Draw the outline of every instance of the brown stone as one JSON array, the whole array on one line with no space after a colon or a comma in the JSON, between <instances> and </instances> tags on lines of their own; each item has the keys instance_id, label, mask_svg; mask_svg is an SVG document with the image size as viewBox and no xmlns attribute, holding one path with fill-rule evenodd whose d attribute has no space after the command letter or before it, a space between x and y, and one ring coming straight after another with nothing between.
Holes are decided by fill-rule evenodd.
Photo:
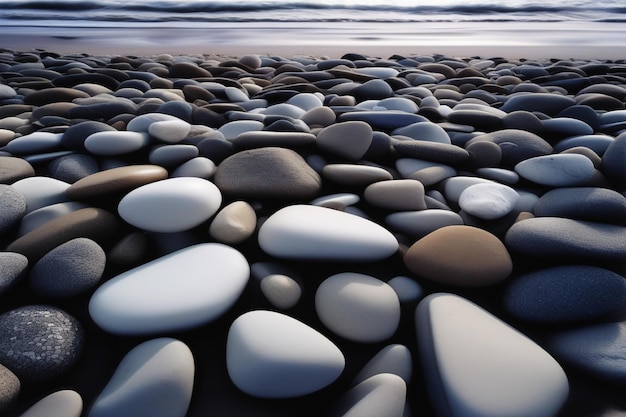
<instances>
[{"instance_id":1,"label":"brown stone","mask_svg":"<svg viewBox=\"0 0 626 417\"><path fill-rule=\"evenodd\" d=\"M6 156L2 156L0 159L0 184L11 184L19 180L29 177L35 176L35 171L31 164L20 158Z\"/></svg>"},{"instance_id":2,"label":"brown stone","mask_svg":"<svg viewBox=\"0 0 626 417\"><path fill-rule=\"evenodd\" d=\"M383 181L377 182L370 185L364 190L364 197L368 203L381 208L399 211L424 210L427 208L424 197L425 195L424 185L419 181L411 179L398 179L400 180Z\"/></svg>"},{"instance_id":3,"label":"brown stone","mask_svg":"<svg viewBox=\"0 0 626 417\"><path fill-rule=\"evenodd\" d=\"M373 132L371 127L367 123L360 121L347 121L333 124L319 131L317 138L317 144L319 148L325 151L339 156L351 161L357 161L363 157L369 148L372 141Z\"/></svg>"}]
</instances>

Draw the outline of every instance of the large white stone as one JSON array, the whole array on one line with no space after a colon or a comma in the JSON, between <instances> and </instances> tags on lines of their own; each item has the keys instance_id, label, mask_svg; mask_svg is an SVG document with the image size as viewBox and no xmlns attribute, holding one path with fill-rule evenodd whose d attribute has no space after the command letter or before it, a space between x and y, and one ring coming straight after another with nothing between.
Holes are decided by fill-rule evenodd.
<instances>
[{"instance_id":1,"label":"large white stone","mask_svg":"<svg viewBox=\"0 0 626 417\"><path fill-rule=\"evenodd\" d=\"M319 285L315 297L315 306L317 314L323 324L335 333L345 338L353 341L371 343L386 340L394 334L399 324L401 312L399 300L394 290L386 283L376 278L364 274L347 272L334 275L326 279Z\"/></svg>"},{"instance_id":2,"label":"large white stone","mask_svg":"<svg viewBox=\"0 0 626 417\"><path fill-rule=\"evenodd\" d=\"M368 378L351 389L343 395L335 406L332 416L343 417L403 417L408 415L406 407L406 401L407 387L405 381L399 376L389 373L381 373Z\"/></svg>"},{"instance_id":3,"label":"large white stone","mask_svg":"<svg viewBox=\"0 0 626 417\"><path fill-rule=\"evenodd\" d=\"M281 258L320 259L369 262L384 259L395 253L398 248L398 242L392 234L381 226L371 221L354 215L324 207L308 205L292 205L279 210L268 218L261 227L258 234L259 243L262 249L269 254Z\"/></svg>"},{"instance_id":4,"label":"large white stone","mask_svg":"<svg viewBox=\"0 0 626 417\"><path fill-rule=\"evenodd\" d=\"M569 154L558 154L538 156L521 161L515 166L514 170L522 177L538 184L555 187L562 187L582 185L591 179L595 173L595 168L592 161L584 155L571 153Z\"/></svg>"},{"instance_id":5,"label":"large white stone","mask_svg":"<svg viewBox=\"0 0 626 417\"><path fill-rule=\"evenodd\" d=\"M113 375L103 390L95 400L87 416L92 417L185 417L192 396L195 368L193 354L185 343L172 338L157 338L142 343L130 350L119 364Z\"/></svg>"},{"instance_id":6,"label":"large white stone","mask_svg":"<svg viewBox=\"0 0 626 417\"><path fill-rule=\"evenodd\" d=\"M477 305L459 296L445 293L436 293L428 296L419 303L415 315L418 345L429 393L439 415L461 417L479 416L484 417L551 417L556 415L568 397L569 388L566 375L557 362L544 350L530 339Z\"/></svg>"},{"instance_id":7,"label":"large white stone","mask_svg":"<svg viewBox=\"0 0 626 417\"><path fill-rule=\"evenodd\" d=\"M227 371L233 383L242 391L253 396L263 398L289 398L303 396L317 391L333 383L343 372L345 361L343 354L329 339L311 327L289 316L276 312L260 310L244 313L233 322L228 332L226 352Z\"/></svg>"},{"instance_id":8,"label":"large white stone","mask_svg":"<svg viewBox=\"0 0 626 417\"><path fill-rule=\"evenodd\" d=\"M178 177L163 180L144 185L131 191L120 200L117 211L124 220L134 226L148 231L159 232L178 232L190 229L199 225L209 219L220 207L222 199L219 189L211 182L202 178L190 177Z\"/></svg>"},{"instance_id":9,"label":"large white stone","mask_svg":"<svg viewBox=\"0 0 626 417\"><path fill-rule=\"evenodd\" d=\"M124 131L103 131L94 133L87 137L84 142L85 147L91 154L106 156L119 155L134 152L148 145L150 139L148 134L144 132Z\"/></svg>"},{"instance_id":10,"label":"large white stone","mask_svg":"<svg viewBox=\"0 0 626 417\"><path fill-rule=\"evenodd\" d=\"M26 214L41 208L54 204L68 201L65 192L70 184L60 180L48 177L37 176L20 179L11 185L26 198L27 206Z\"/></svg>"},{"instance_id":11,"label":"large white stone","mask_svg":"<svg viewBox=\"0 0 626 417\"><path fill-rule=\"evenodd\" d=\"M11 140L3 149L5 151L16 155L42 153L54 150L60 146L62 134L60 133L56 133L37 131Z\"/></svg>"},{"instance_id":12,"label":"large white stone","mask_svg":"<svg viewBox=\"0 0 626 417\"><path fill-rule=\"evenodd\" d=\"M474 216L487 220L499 219L512 211L516 205L519 199L518 193L512 188L502 184L496 183L483 183L470 186L463 191L459 197L458 204L464 211Z\"/></svg>"},{"instance_id":13,"label":"large white stone","mask_svg":"<svg viewBox=\"0 0 626 417\"><path fill-rule=\"evenodd\" d=\"M125 272L107 281L96 290L89 303L89 313L96 324L108 332L126 335L152 334L162 332L183 330L200 326L218 318L234 304L246 286L250 274L248 262L241 253L231 247L217 243L205 243L184 248Z\"/></svg>"},{"instance_id":14,"label":"large white stone","mask_svg":"<svg viewBox=\"0 0 626 417\"><path fill-rule=\"evenodd\" d=\"M148 128L148 132L154 137L166 143L177 143L183 140L188 135L191 130L191 125L185 121L180 119L157 121L151 124Z\"/></svg>"},{"instance_id":15,"label":"large white stone","mask_svg":"<svg viewBox=\"0 0 626 417\"><path fill-rule=\"evenodd\" d=\"M80 417L83 409L83 401L81 396L76 391L70 390L61 390L52 393L43 398L30 407L27 411L20 415L20 417L50 417L54 416L73 417Z\"/></svg>"},{"instance_id":16,"label":"large white stone","mask_svg":"<svg viewBox=\"0 0 626 417\"><path fill-rule=\"evenodd\" d=\"M410 351L406 346L399 344L391 344L380 350L375 356L371 358L356 376L353 383L358 384L375 375L385 373L393 374L402 378L407 384L411 381L413 365Z\"/></svg>"}]
</instances>

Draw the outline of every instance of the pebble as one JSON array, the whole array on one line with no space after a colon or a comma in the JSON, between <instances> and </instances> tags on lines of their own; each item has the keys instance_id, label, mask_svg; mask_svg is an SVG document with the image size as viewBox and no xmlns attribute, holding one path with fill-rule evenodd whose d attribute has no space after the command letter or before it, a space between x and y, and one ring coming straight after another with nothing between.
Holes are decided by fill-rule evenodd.
<instances>
[{"instance_id":1,"label":"pebble","mask_svg":"<svg viewBox=\"0 0 626 417\"><path fill-rule=\"evenodd\" d=\"M372 127L366 123L361 121L352 121L350 122L337 123L324 128L317 134L316 141L317 146L322 150L341 157L351 161L357 161L363 157L372 143Z\"/></svg>"},{"instance_id":2,"label":"pebble","mask_svg":"<svg viewBox=\"0 0 626 417\"><path fill-rule=\"evenodd\" d=\"M626 168L624 163L624 155L626 152L626 132L616 137L612 143L608 147L602 157L602 167L603 171L609 180L610 180L617 186L619 190L626 190Z\"/></svg>"},{"instance_id":3,"label":"pebble","mask_svg":"<svg viewBox=\"0 0 626 417\"><path fill-rule=\"evenodd\" d=\"M184 120L176 119L171 120L157 121L150 124L148 128L150 135L165 143L177 143L183 140L191 132L191 125Z\"/></svg>"},{"instance_id":4,"label":"pebble","mask_svg":"<svg viewBox=\"0 0 626 417\"><path fill-rule=\"evenodd\" d=\"M533 214L538 217L559 217L596 222L626 225L626 197L618 192L606 188L588 187L565 187L551 190L543 194L533 206Z\"/></svg>"},{"instance_id":5,"label":"pebble","mask_svg":"<svg viewBox=\"0 0 626 417\"><path fill-rule=\"evenodd\" d=\"M278 258L297 259L338 260L359 262L368 262L384 259L394 254L398 248L398 243L395 237L388 231L374 222L354 215L323 207L304 205L292 205L283 208L271 215L261 226L258 233L258 241L261 248L267 253Z\"/></svg>"},{"instance_id":6,"label":"pebble","mask_svg":"<svg viewBox=\"0 0 626 417\"><path fill-rule=\"evenodd\" d=\"M425 194L424 186L420 181L409 179L402 179L398 180L392 180L375 182L366 187L363 194L366 201L373 206L395 211L401 211L424 210L427 208L424 198Z\"/></svg>"},{"instance_id":7,"label":"pebble","mask_svg":"<svg viewBox=\"0 0 626 417\"><path fill-rule=\"evenodd\" d=\"M99 171L99 168L97 160L89 155L81 154L71 154L54 159L48 166L48 171L51 177L67 183L72 184L81 179Z\"/></svg>"},{"instance_id":8,"label":"pebble","mask_svg":"<svg viewBox=\"0 0 626 417\"><path fill-rule=\"evenodd\" d=\"M385 218L385 222L391 229L417 240L438 229L446 226L459 225L463 225L464 223L460 215L453 211L441 209L427 209L416 211L404 211L391 213Z\"/></svg>"},{"instance_id":9,"label":"pebble","mask_svg":"<svg viewBox=\"0 0 626 417\"><path fill-rule=\"evenodd\" d=\"M383 374L391 374L399 376L407 384L411 383L413 368L413 362L410 350L405 346L401 344L392 344L386 346L373 356L365 365L353 380L353 384L358 384L376 375Z\"/></svg>"},{"instance_id":10,"label":"pebble","mask_svg":"<svg viewBox=\"0 0 626 417\"><path fill-rule=\"evenodd\" d=\"M70 371L76 364L84 348L84 333L83 326L72 316L57 307L42 305L26 305L6 312L0 315L0 362L14 373L23 384L32 384L50 382Z\"/></svg>"},{"instance_id":11,"label":"pebble","mask_svg":"<svg viewBox=\"0 0 626 417\"><path fill-rule=\"evenodd\" d=\"M35 171L31 164L20 158L8 156L0 156L0 184L11 184L25 178L35 176Z\"/></svg>"},{"instance_id":12,"label":"pebble","mask_svg":"<svg viewBox=\"0 0 626 417\"><path fill-rule=\"evenodd\" d=\"M80 394L74 390L64 389L52 393L39 400L24 412L20 417L40 417L55 416L78 417L82 414L83 408L83 400Z\"/></svg>"},{"instance_id":13,"label":"pebble","mask_svg":"<svg viewBox=\"0 0 626 417\"><path fill-rule=\"evenodd\" d=\"M123 155L137 151L148 145L150 139L148 134L142 132L126 131L102 131L91 134L84 140L84 146L86 150L95 155L104 156Z\"/></svg>"},{"instance_id":14,"label":"pebble","mask_svg":"<svg viewBox=\"0 0 626 417\"><path fill-rule=\"evenodd\" d=\"M19 281L21 277L25 275L28 265L28 259L24 256L18 253L8 252L0 252L0 295L1 295L8 291L15 283Z\"/></svg>"},{"instance_id":15,"label":"pebble","mask_svg":"<svg viewBox=\"0 0 626 417\"><path fill-rule=\"evenodd\" d=\"M240 243L251 237L256 229L257 217L253 207L248 203L244 201L235 201L226 206L219 211L213 219L209 228L209 232L210 236L220 242L228 244L235 244Z\"/></svg>"},{"instance_id":16,"label":"pebble","mask_svg":"<svg viewBox=\"0 0 626 417\"><path fill-rule=\"evenodd\" d=\"M325 326L338 335L352 341L364 343L374 343L386 340L394 334L399 324L400 318L400 302L394 290L389 285L378 279L364 274L347 272L334 275L325 279L319 286L315 295L315 309L319 318Z\"/></svg>"},{"instance_id":17,"label":"pebble","mask_svg":"<svg viewBox=\"0 0 626 417\"><path fill-rule=\"evenodd\" d=\"M539 111L551 116L556 115L565 109L578 103L573 98L553 93L540 93L521 93L514 95L508 99L500 109L501 110L507 113L514 111L522 110L531 112L535 111Z\"/></svg>"},{"instance_id":18,"label":"pebble","mask_svg":"<svg viewBox=\"0 0 626 417\"><path fill-rule=\"evenodd\" d=\"M233 321L229 329L226 344L226 364L229 377L238 389L251 396L272 399L281 399L299 397L313 393L333 383L343 372L345 365L345 359L338 347L323 335L299 320L277 312L262 310L254 310L243 314Z\"/></svg>"},{"instance_id":19,"label":"pebble","mask_svg":"<svg viewBox=\"0 0 626 417\"><path fill-rule=\"evenodd\" d=\"M515 207L519 198L518 193L512 188L502 184L494 183L473 184L462 191L459 197L458 203L462 210L472 215L485 220L494 220L505 216L511 212Z\"/></svg>"},{"instance_id":20,"label":"pebble","mask_svg":"<svg viewBox=\"0 0 626 417\"><path fill-rule=\"evenodd\" d=\"M302 292L300 285L293 279L288 276L280 274L270 274L261 279L260 286L262 292L271 304L275 307L282 310L287 310L292 308L297 305L301 298Z\"/></svg>"},{"instance_id":21,"label":"pebble","mask_svg":"<svg viewBox=\"0 0 626 417\"><path fill-rule=\"evenodd\" d=\"M88 208L89 206L83 203L70 201L71 202L58 203L46 206L36 210L24 216L21 221L17 236L20 237L49 221L55 218L83 208Z\"/></svg>"},{"instance_id":22,"label":"pebble","mask_svg":"<svg viewBox=\"0 0 626 417\"><path fill-rule=\"evenodd\" d=\"M190 404L194 385L195 367L193 353L184 342L170 337L163 337L146 341L134 347L124 356L107 384L100 393L88 411L87 417L102 417L114 415L121 417L185 417Z\"/></svg>"},{"instance_id":23,"label":"pebble","mask_svg":"<svg viewBox=\"0 0 626 417\"><path fill-rule=\"evenodd\" d=\"M555 154L530 158L520 162L515 165L514 169L520 176L537 184L553 187L563 187L580 186L585 184L595 175L595 168L591 160L584 155L576 154Z\"/></svg>"},{"instance_id":24,"label":"pebble","mask_svg":"<svg viewBox=\"0 0 626 417\"><path fill-rule=\"evenodd\" d=\"M18 224L27 211L27 201L24 195L15 188L9 185L0 184L0 235L9 231Z\"/></svg>"},{"instance_id":25,"label":"pebble","mask_svg":"<svg viewBox=\"0 0 626 417\"><path fill-rule=\"evenodd\" d=\"M476 136L465 143L466 148L477 142L484 141L492 142L498 145L502 151L501 164L505 167L511 167L522 161L533 157L551 154L553 150L552 146L545 140L536 134L527 131L516 129L504 129Z\"/></svg>"},{"instance_id":26,"label":"pebble","mask_svg":"<svg viewBox=\"0 0 626 417\"><path fill-rule=\"evenodd\" d=\"M329 181L339 184L351 186L366 187L374 183L393 179L392 174L386 169L376 166L353 164L345 164L333 163L324 166L321 173L323 178Z\"/></svg>"},{"instance_id":27,"label":"pebble","mask_svg":"<svg viewBox=\"0 0 626 417\"><path fill-rule=\"evenodd\" d=\"M334 407L334 415L344 417L354 416L367 417L401 417L406 415L406 411L405 406L406 402L407 388L406 384L399 376L389 373L379 373L359 383L343 395Z\"/></svg>"},{"instance_id":28,"label":"pebble","mask_svg":"<svg viewBox=\"0 0 626 417\"><path fill-rule=\"evenodd\" d=\"M422 363L426 365L425 374L429 395L438 414L496 416L542 416L549 417L557 415L568 397L569 387L567 376L555 359L532 340L479 306L460 296L446 293L434 293L421 300L415 312L419 352Z\"/></svg>"},{"instance_id":29,"label":"pebble","mask_svg":"<svg viewBox=\"0 0 626 417\"><path fill-rule=\"evenodd\" d=\"M60 146L62 134L47 132L34 132L11 140L4 148L5 151L15 155L24 155L47 152L55 150Z\"/></svg>"},{"instance_id":30,"label":"pebble","mask_svg":"<svg viewBox=\"0 0 626 417\"><path fill-rule=\"evenodd\" d=\"M17 376L4 366L0 364L0 413L7 413L17 401L21 388L21 384Z\"/></svg>"},{"instance_id":31,"label":"pebble","mask_svg":"<svg viewBox=\"0 0 626 417\"><path fill-rule=\"evenodd\" d=\"M199 156L191 159L181 164L170 173L170 178L181 177L195 177L209 179L215 174L217 168L214 162L208 158Z\"/></svg>"},{"instance_id":32,"label":"pebble","mask_svg":"<svg viewBox=\"0 0 626 417\"><path fill-rule=\"evenodd\" d=\"M65 193L70 184L53 178L41 176L35 176L22 179L13 183L11 187L24 197L26 201L26 213L29 213L40 208L53 204L68 201Z\"/></svg>"},{"instance_id":33,"label":"pebble","mask_svg":"<svg viewBox=\"0 0 626 417\"><path fill-rule=\"evenodd\" d=\"M201 326L220 317L236 302L247 284L250 272L248 263L241 253L231 247L218 243L203 243L184 248L134 268L110 279L96 289L89 302L89 312L91 317L98 326L110 333L121 335L142 335L184 330Z\"/></svg>"},{"instance_id":34,"label":"pebble","mask_svg":"<svg viewBox=\"0 0 626 417\"><path fill-rule=\"evenodd\" d=\"M439 143L444 144L450 144L451 142L450 138L447 132L437 124L426 121L418 122L405 126L393 130L392 135L396 135L409 137L415 140Z\"/></svg>"},{"instance_id":35,"label":"pebble","mask_svg":"<svg viewBox=\"0 0 626 417\"><path fill-rule=\"evenodd\" d=\"M181 144L176 144L170 145L155 146L150 152L148 159L151 164L158 165L171 170L192 159L198 156L199 152L197 147L193 145Z\"/></svg>"}]
</instances>

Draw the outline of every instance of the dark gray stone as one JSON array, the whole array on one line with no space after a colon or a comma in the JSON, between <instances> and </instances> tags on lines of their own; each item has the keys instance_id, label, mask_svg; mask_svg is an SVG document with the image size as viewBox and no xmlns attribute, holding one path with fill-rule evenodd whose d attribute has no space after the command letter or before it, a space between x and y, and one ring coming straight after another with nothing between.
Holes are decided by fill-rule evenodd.
<instances>
[{"instance_id":1,"label":"dark gray stone","mask_svg":"<svg viewBox=\"0 0 626 417\"><path fill-rule=\"evenodd\" d=\"M16 225L25 214L27 209L27 202L25 197L16 189L10 185L0 184L0 235L6 232Z\"/></svg>"},{"instance_id":2,"label":"dark gray stone","mask_svg":"<svg viewBox=\"0 0 626 417\"><path fill-rule=\"evenodd\" d=\"M22 254L10 252L0 252L0 295L4 293L12 287L23 275L28 265L28 259Z\"/></svg>"},{"instance_id":3,"label":"dark gray stone","mask_svg":"<svg viewBox=\"0 0 626 417\"><path fill-rule=\"evenodd\" d=\"M533 213L538 217L561 217L582 220L626 225L626 198L618 192L606 188L586 187L569 187L550 190L540 197L533 207Z\"/></svg>"},{"instance_id":4,"label":"dark gray stone","mask_svg":"<svg viewBox=\"0 0 626 417\"><path fill-rule=\"evenodd\" d=\"M48 167L48 171L51 177L55 178L70 184L75 182L87 176L95 173L99 171L98 163L96 159L91 156L83 154L70 154L56 159L51 162Z\"/></svg>"}]
</instances>

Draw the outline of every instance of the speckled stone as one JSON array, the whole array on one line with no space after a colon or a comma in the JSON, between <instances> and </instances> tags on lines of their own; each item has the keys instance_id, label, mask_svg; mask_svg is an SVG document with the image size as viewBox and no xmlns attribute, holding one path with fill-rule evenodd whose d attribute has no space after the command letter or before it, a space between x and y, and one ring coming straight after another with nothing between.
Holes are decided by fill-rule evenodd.
<instances>
[{"instance_id":1,"label":"speckled stone","mask_svg":"<svg viewBox=\"0 0 626 417\"><path fill-rule=\"evenodd\" d=\"M561 217L582 220L626 225L626 196L607 188L585 187L565 187L551 190L542 195L534 205L533 214L538 217Z\"/></svg>"},{"instance_id":2,"label":"speckled stone","mask_svg":"<svg viewBox=\"0 0 626 417\"><path fill-rule=\"evenodd\" d=\"M9 156L0 156L0 184L11 184L24 178L30 177L35 175L35 171L31 164L24 160L23 159Z\"/></svg>"},{"instance_id":3,"label":"speckled stone","mask_svg":"<svg viewBox=\"0 0 626 417\"><path fill-rule=\"evenodd\" d=\"M71 184L89 175L96 173L99 169L97 160L89 155L79 154L71 154L53 160L48 166L48 172L52 177L65 182Z\"/></svg>"},{"instance_id":4,"label":"speckled stone","mask_svg":"<svg viewBox=\"0 0 626 417\"><path fill-rule=\"evenodd\" d=\"M50 298L66 298L78 295L92 288L98 283L104 272L106 261L105 251L95 242L86 238L77 238L60 245L42 257L31 269L29 279L31 289L38 295Z\"/></svg>"},{"instance_id":5,"label":"speckled stone","mask_svg":"<svg viewBox=\"0 0 626 417\"><path fill-rule=\"evenodd\" d=\"M0 315L0 362L16 374L23 383L39 383L51 381L67 372L74 366L83 350L83 333L82 326L76 319L65 312L55 307L42 305L31 305L17 308Z\"/></svg>"},{"instance_id":6,"label":"speckled stone","mask_svg":"<svg viewBox=\"0 0 626 417\"><path fill-rule=\"evenodd\" d=\"M16 375L7 368L0 364L0 413L5 414L18 399L21 387L21 384Z\"/></svg>"},{"instance_id":7,"label":"speckled stone","mask_svg":"<svg viewBox=\"0 0 626 417\"><path fill-rule=\"evenodd\" d=\"M613 182L621 190L626 190L626 165L624 161L626 153L626 133L622 133L611 143L602 157L602 167L603 171L609 180Z\"/></svg>"},{"instance_id":8,"label":"speckled stone","mask_svg":"<svg viewBox=\"0 0 626 417\"><path fill-rule=\"evenodd\" d=\"M18 253L8 252L0 252L0 295L9 290L24 274L28 265L28 260L25 256Z\"/></svg>"},{"instance_id":9,"label":"speckled stone","mask_svg":"<svg viewBox=\"0 0 626 417\"><path fill-rule=\"evenodd\" d=\"M0 234L5 233L17 225L26 212L27 208L27 202L25 197L15 188L9 185L0 184Z\"/></svg>"}]
</instances>

